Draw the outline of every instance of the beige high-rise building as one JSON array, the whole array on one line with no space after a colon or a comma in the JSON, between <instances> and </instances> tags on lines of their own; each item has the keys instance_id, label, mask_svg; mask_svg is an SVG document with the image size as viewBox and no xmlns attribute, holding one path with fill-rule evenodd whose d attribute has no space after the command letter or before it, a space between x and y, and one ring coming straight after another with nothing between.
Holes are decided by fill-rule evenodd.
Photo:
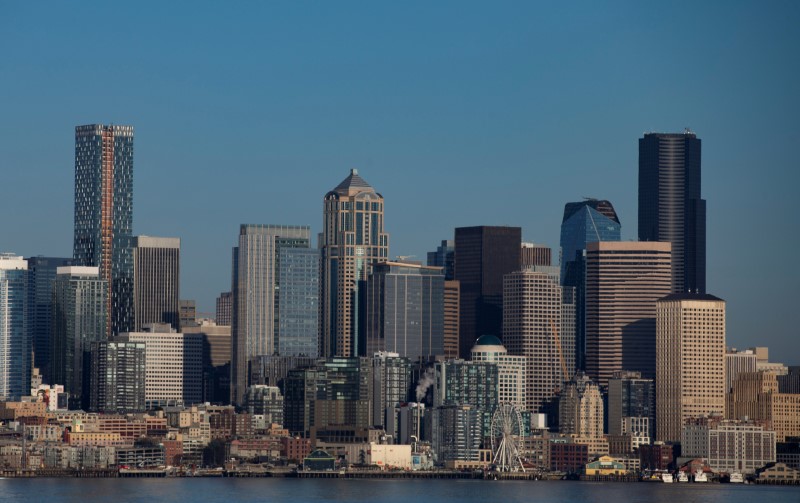
<instances>
[{"instance_id":1,"label":"beige high-rise building","mask_svg":"<svg viewBox=\"0 0 800 503\"><path fill-rule=\"evenodd\" d=\"M135 236L133 249L134 281L133 299L134 303L134 331L141 331L146 324L159 323L168 323L176 330L180 330L179 307L180 248L180 238L141 236Z\"/></svg>"},{"instance_id":2,"label":"beige high-rise building","mask_svg":"<svg viewBox=\"0 0 800 503\"><path fill-rule=\"evenodd\" d=\"M656 440L667 442L676 442L681 440L681 431L687 419L725 413L725 301L709 294L680 293L670 295L658 301L656 311Z\"/></svg>"},{"instance_id":3,"label":"beige high-rise building","mask_svg":"<svg viewBox=\"0 0 800 503\"><path fill-rule=\"evenodd\" d=\"M671 292L671 244L664 242L608 242L587 243L585 307L586 351L586 373L602 387L606 387L614 372L624 370L640 372L643 378L653 378L655 373L655 333L656 301Z\"/></svg>"},{"instance_id":4,"label":"beige high-rise building","mask_svg":"<svg viewBox=\"0 0 800 503\"><path fill-rule=\"evenodd\" d=\"M322 253L322 336L321 347L323 357L338 356L346 357L357 356L358 348L358 314L355 310L358 282L367 279L373 263L387 261L389 254L389 235L384 232L384 198L352 169L350 175L324 197L324 218L320 246Z\"/></svg>"},{"instance_id":5,"label":"beige high-rise building","mask_svg":"<svg viewBox=\"0 0 800 503\"><path fill-rule=\"evenodd\" d=\"M503 343L511 355L525 356L526 360L526 393L525 410L536 413L574 373L574 304L570 304L567 309L562 309L563 294L557 267L539 266L504 275L503 312ZM566 319L573 323L561 323Z\"/></svg>"},{"instance_id":6,"label":"beige high-rise building","mask_svg":"<svg viewBox=\"0 0 800 503\"><path fill-rule=\"evenodd\" d=\"M444 281L444 352L446 357L451 358L457 358L459 353L459 326L460 320L459 316L460 294L460 282L455 280Z\"/></svg>"},{"instance_id":7,"label":"beige high-rise building","mask_svg":"<svg viewBox=\"0 0 800 503\"><path fill-rule=\"evenodd\" d=\"M733 383L739 374L745 372L756 372L757 368L757 356L752 350L736 351L735 348L725 353L725 387L726 393L730 393L733 387Z\"/></svg>"},{"instance_id":8,"label":"beige high-rise building","mask_svg":"<svg viewBox=\"0 0 800 503\"><path fill-rule=\"evenodd\" d=\"M733 383L732 390L727 396L727 415L729 419L739 420L746 417L752 420L765 421L769 422L775 432L777 441L782 443L788 436L800 436L800 394L780 393L776 373L770 371L740 372Z\"/></svg>"},{"instance_id":9,"label":"beige high-rise building","mask_svg":"<svg viewBox=\"0 0 800 503\"><path fill-rule=\"evenodd\" d=\"M602 395L598 386L589 377L582 373L578 373L570 381L566 383L559 399L559 427L561 433L574 436L576 443L589 445L589 455L608 454L608 443L604 436L603 423L604 409Z\"/></svg>"}]
</instances>

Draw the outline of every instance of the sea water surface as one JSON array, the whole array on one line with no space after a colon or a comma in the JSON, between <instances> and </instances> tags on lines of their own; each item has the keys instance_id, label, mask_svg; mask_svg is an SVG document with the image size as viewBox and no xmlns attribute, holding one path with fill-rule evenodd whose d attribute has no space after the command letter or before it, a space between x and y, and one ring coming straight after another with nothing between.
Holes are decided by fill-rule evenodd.
<instances>
[{"instance_id":1,"label":"sea water surface","mask_svg":"<svg viewBox=\"0 0 800 503\"><path fill-rule=\"evenodd\" d=\"M113 479L40 478L36 479L0 479L0 502L45 502L116 503L139 502L158 503L187 502L196 503L269 502L273 503L326 502L447 503L562 502L591 502L614 503L641 502L672 503L713 503L800 502L800 487L791 487L714 484L607 483L563 481L408 480L256 479L216 478Z\"/></svg>"}]
</instances>

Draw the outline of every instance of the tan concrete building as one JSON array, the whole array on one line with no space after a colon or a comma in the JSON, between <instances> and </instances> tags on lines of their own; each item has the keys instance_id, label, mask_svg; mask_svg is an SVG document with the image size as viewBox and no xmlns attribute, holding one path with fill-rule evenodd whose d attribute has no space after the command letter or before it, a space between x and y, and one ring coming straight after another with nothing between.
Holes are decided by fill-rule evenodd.
<instances>
[{"instance_id":1,"label":"tan concrete building","mask_svg":"<svg viewBox=\"0 0 800 503\"><path fill-rule=\"evenodd\" d=\"M359 175L357 169L352 169L350 175L324 197L324 226L319 245L322 251L322 296L321 300L322 324L321 356L329 356L356 357L358 348L354 346L357 329L357 319L353 304L359 281L367 279L373 262L387 262L389 254L389 235L384 232L384 198Z\"/></svg>"},{"instance_id":2,"label":"tan concrete building","mask_svg":"<svg viewBox=\"0 0 800 503\"><path fill-rule=\"evenodd\" d=\"M600 388L589 377L582 373L579 373L564 386L559 402L559 427L562 434L574 436L574 443L589 445L589 455L608 454L608 442L604 436L603 425L604 406Z\"/></svg>"},{"instance_id":3,"label":"tan concrete building","mask_svg":"<svg viewBox=\"0 0 800 503\"><path fill-rule=\"evenodd\" d=\"M628 370L641 372L643 378L653 378L655 373L655 327L656 301L671 293L671 244L664 242L599 242L587 244L585 310L586 348L586 373L602 387L606 387L614 371Z\"/></svg>"},{"instance_id":4,"label":"tan concrete building","mask_svg":"<svg viewBox=\"0 0 800 503\"><path fill-rule=\"evenodd\" d=\"M446 357L451 358L457 358L459 353L459 330L460 318L459 314L460 296L460 282L455 280L450 280L444 282L444 352Z\"/></svg>"},{"instance_id":5,"label":"tan concrete building","mask_svg":"<svg viewBox=\"0 0 800 503\"><path fill-rule=\"evenodd\" d=\"M503 299L503 342L509 354L526 357L526 391L525 410L536 413L574 373L574 324L562 323L562 288L559 282L558 268L541 266L526 269L505 275ZM574 303L571 312L574 321Z\"/></svg>"},{"instance_id":6,"label":"tan concrete building","mask_svg":"<svg viewBox=\"0 0 800 503\"><path fill-rule=\"evenodd\" d=\"M725 371L724 366L725 344L725 301L712 295L687 293L670 295L657 302L656 329L656 440L667 442L680 441L681 431L687 419L725 413Z\"/></svg>"},{"instance_id":7,"label":"tan concrete building","mask_svg":"<svg viewBox=\"0 0 800 503\"><path fill-rule=\"evenodd\" d=\"M734 348L726 352L725 357L725 387L726 393L730 393L732 389L734 381L739 373L746 372L756 372L757 368L757 356L753 350L746 350L738 351Z\"/></svg>"},{"instance_id":8,"label":"tan concrete building","mask_svg":"<svg viewBox=\"0 0 800 503\"><path fill-rule=\"evenodd\" d=\"M778 442L784 442L786 437L800 436L800 394L779 393L778 388L777 375L773 372L761 371L740 373L733 384L732 392L728 394L727 409L727 418L732 419L741 419L745 416L753 420L765 421L772 426Z\"/></svg>"}]
</instances>

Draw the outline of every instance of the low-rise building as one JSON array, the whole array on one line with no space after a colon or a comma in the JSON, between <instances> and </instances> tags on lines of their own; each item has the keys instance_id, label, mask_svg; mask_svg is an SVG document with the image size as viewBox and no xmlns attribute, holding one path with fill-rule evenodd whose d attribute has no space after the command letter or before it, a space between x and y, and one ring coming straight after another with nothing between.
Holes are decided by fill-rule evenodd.
<instances>
[{"instance_id":1,"label":"low-rise building","mask_svg":"<svg viewBox=\"0 0 800 503\"><path fill-rule=\"evenodd\" d=\"M624 475L627 473L627 469L623 463L617 461L613 458L608 456L601 456L600 458L585 465L585 474L590 476L599 475L603 476L616 475Z\"/></svg>"},{"instance_id":2,"label":"low-rise building","mask_svg":"<svg viewBox=\"0 0 800 503\"><path fill-rule=\"evenodd\" d=\"M681 439L682 457L686 458L693 457L707 459L709 467L716 472L750 474L769 463L776 462L776 449L775 432L766 430L762 426L750 422L726 420L713 416L695 420L685 425L682 431Z\"/></svg>"}]
</instances>

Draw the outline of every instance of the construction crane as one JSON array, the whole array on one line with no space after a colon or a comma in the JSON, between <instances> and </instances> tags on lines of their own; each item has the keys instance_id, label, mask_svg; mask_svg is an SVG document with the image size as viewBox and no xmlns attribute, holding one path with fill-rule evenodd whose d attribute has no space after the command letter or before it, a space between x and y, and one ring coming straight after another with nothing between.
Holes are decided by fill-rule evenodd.
<instances>
[{"instance_id":1,"label":"construction crane","mask_svg":"<svg viewBox=\"0 0 800 503\"><path fill-rule=\"evenodd\" d=\"M567 369L561 346L560 340L557 329L552 318L549 319L552 334L554 339L555 344L558 351L559 357L562 373L562 382L568 380Z\"/></svg>"}]
</instances>

